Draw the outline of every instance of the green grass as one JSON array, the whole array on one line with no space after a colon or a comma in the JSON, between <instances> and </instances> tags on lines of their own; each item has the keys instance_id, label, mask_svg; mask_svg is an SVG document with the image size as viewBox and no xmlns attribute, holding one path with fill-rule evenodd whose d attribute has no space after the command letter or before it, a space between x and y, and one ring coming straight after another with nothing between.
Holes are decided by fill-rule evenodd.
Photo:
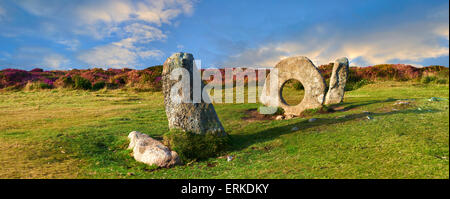
<instances>
[{"instance_id":1,"label":"green grass","mask_svg":"<svg viewBox=\"0 0 450 199\"><path fill-rule=\"evenodd\" d=\"M425 84L406 82L383 82L366 85L358 89L346 92L344 103L340 107L343 111L281 121L267 120L250 122L240 119L246 116L245 110L257 108L259 104L215 104L216 111L225 129L231 136L231 149L220 156L167 169L159 169L136 162L130 155L130 151L126 149L128 144L127 135L134 130L142 132L159 139L169 130L163 104L163 95L159 92L134 92L123 90L78 91L54 90L7 92L0 92L0 178L444 178L449 179L449 101L429 102L427 98L434 97L449 98L449 85ZM394 106L397 99L408 99L412 104L404 106ZM222 157L226 154L237 157L232 161L228 162ZM373 119L369 121L363 111L370 111ZM319 118L316 122L308 123L310 117ZM299 127L298 131L290 131L294 126ZM286 98L295 94L286 94Z\"/></svg>"}]
</instances>

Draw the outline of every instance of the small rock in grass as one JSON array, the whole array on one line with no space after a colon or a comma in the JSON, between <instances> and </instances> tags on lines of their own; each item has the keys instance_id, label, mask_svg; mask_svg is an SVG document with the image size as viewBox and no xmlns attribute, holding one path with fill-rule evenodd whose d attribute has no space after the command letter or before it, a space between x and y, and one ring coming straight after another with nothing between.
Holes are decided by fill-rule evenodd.
<instances>
[{"instance_id":1,"label":"small rock in grass","mask_svg":"<svg viewBox=\"0 0 450 199\"><path fill-rule=\"evenodd\" d=\"M445 98L435 97L430 97L432 98L428 99L428 101L447 101L449 100Z\"/></svg>"},{"instance_id":2,"label":"small rock in grass","mask_svg":"<svg viewBox=\"0 0 450 199\"><path fill-rule=\"evenodd\" d=\"M290 130L293 131L298 131L300 129L298 127L294 127Z\"/></svg>"},{"instance_id":3,"label":"small rock in grass","mask_svg":"<svg viewBox=\"0 0 450 199\"><path fill-rule=\"evenodd\" d=\"M313 122L317 121L317 118L311 118L307 121L309 122Z\"/></svg>"},{"instance_id":4,"label":"small rock in grass","mask_svg":"<svg viewBox=\"0 0 450 199\"><path fill-rule=\"evenodd\" d=\"M374 118L370 116L367 116L368 121L369 120L372 120Z\"/></svg>"},{"instance_id":5,"label":"small rock in grass","mask_svg":"<svg viewBox=\"0 0 450 199\"><path fill-rule=\"evenodd\" d=\"M422 109L420 107L416 110L422 111Z\"/></svg>"},{"instance_id":6,"label":"small rock in grass","mask_svg":"<svg viewBox=\"0 0 450 199\"><path fill-rule=\"evenodd\" d=\"M283 120L284 118L284 116L283 115L279 115L274 119L277 120Z\"/></svg>"},{"instance_id":7,"label":"small rock in grass","mask_svg":"<svg viewBox=\"0 0 450 199\"><path fill-rule=\"evenodd\" d=\"M232 161L234 158L234 156L230 155L228 156L227 157L227 161Z\"/></svg>"}]
</instances>

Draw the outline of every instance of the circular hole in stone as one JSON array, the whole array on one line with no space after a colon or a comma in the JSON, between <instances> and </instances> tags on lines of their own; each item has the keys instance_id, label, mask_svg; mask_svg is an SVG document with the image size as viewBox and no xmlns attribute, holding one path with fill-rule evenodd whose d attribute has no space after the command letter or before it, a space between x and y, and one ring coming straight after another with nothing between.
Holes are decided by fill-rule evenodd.
<instances>
[{"instance_id":1,"label":"circular hole in stone","mask_svg":"<svg viewBox=\"0 0 450 199\"><path fill-rule=\"evenodd\" d=\"M300 81L294 79L290 79L284 83L281 88L281 97L283 102L290 106L294 106L299 104L303 99L304 95L304 88Z\"/></svg>"}]
</instances>

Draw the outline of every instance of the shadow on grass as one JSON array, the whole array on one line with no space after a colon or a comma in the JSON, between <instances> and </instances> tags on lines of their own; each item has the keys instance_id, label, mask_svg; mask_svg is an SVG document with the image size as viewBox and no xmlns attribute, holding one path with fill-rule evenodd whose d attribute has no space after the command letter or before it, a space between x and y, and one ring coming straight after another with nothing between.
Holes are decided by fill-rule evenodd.
<instances>
[{"instance_id":1,"label":"shadow on grass","mask_svg":"<svg viewBox=\"0 0 450 199\"><path fill-rule=\"evenodd\" d=\"M360 103L358 103L352 102L354 103L344 102L339 104L331 105L330 108L342 107L344 108L338 111L346 111L360 107L370 105L379 103L392 102L399 100L400 99L387 98L389 99L383 100L372 100Z\"/></svg>"},{"instance_id":2,"label":"shadow on grass","mask_svg":"<svg viewBox=\"0 0 450 199\"><path fill-rule=\"evenodd\" d=\"M397 114L411 114L409 113L420 114L441 112L440 110L434 109L429 110L425 111L421 111L414 109L405 109L405 110L377 113L365 113L351 114L341 118L320 118L313 122L308 122L308 120L304 120L296 123L283 126L279 126L258 132L252 133L231 135L232 141L233 146L231 151L238 151L246 148L254 144L255 144L272 140L282 135L289 134L315 127L321 126L332 125L349 121L358 120L367 120L367 115L376 118L382 116L392 115ZM292 127L296 127L299 129L292 132Z\"/></svg>"}]
</instances>

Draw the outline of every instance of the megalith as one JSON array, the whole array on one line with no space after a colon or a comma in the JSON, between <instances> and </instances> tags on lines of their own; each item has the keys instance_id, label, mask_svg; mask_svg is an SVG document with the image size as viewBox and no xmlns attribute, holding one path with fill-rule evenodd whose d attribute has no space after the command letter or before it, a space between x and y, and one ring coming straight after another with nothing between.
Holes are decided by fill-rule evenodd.
<instances>
[{"instance_id":1,"label":"megalith","mask_svg":"<svg viewBox=\"0 0 450 199\"><path fill-rule=\"evenodd\" d=\"M333 67L332 74L330 80L329 88L325 99L325 104L329 105L330 104L337 104L343 102L344 95L346 83L348 77L349 67L349 63L347 58L343 57L336 60Z\"/></svg>"},{"instance_id":2,"label":"megalith","mask_svg":"<svg viewBox=\"0 0 450 199\"><path fill-rule=\"evenodd\" d=\"M159 167L170 167L176 165L181 164L181 160L176 152L171 150L160 142L156 140L145 134L136 131L132 131L128 136L130 143L128 149L133 149L133 157L138 161L150 165L156 165Z\"/></svg>"},{"instance_id":3,"label":"megalith","mask_svg":"<svg viewBox=\"0 0 450 199\"><path fill-rule=\"evenodd\" d=\"M308 109L320 108L323 104L325 96L325 90L326 88L325 81L317 67L306 57L302 56L292 57L281 60L275 67L271 72L277 72L278 81L271 81L270 78L274 77L270 75L266 78L265 83L260 96L260 102L269 107L280 107L284 110L286 115L292 115L299 116L304 111ZM294 79L300 81L304 87L305 93L302 101L297 105L291 106L286 103L282 96L282 89L285 83L290 79ZM274 85L270 83L276 82ZM274 90L277 92L270 92Z\"/></svg>"},{"instance_id":4,"label":"megalith","mask_svg":"<svg viewBox=\"0 0 450 199\"><path fill-rule=\"evenodd\" d=\"M215 111L213 104L204 102L204 99L209 98L209 96L201 96L204 85L201 79L197 79L193 76L198 75L199 78L200 73L194 64L194 58L192 54L179 52L181 53L175 53L166 60L163 66L162 79L162 89L164 96L165 109L169 124L169 129L176 129L197 134L212 134L221 136L226 135L225 131ZM178 91L174 92L173 89L177 87L174 85L181 81L182 77L179 72L184 70L189 77L186 77L189 82L187 88L181 87ZM183 96L183 99L188 99L180 102L176 100L177 96ZM194 88L197 84L198 88ZM188 95L183 95L184 93Z\"/></svg>"}]
</instances>

